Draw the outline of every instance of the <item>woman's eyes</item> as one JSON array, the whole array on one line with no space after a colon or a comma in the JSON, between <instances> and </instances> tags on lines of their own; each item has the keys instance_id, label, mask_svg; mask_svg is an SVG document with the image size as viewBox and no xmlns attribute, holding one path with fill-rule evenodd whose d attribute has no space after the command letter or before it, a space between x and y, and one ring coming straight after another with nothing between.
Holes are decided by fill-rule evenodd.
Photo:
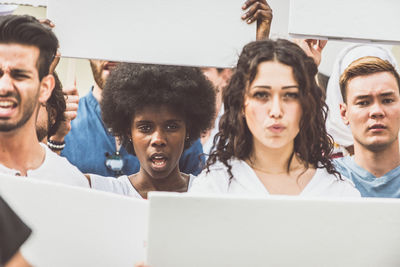
<instances>
[{"instance_id":1,"label":"woman's eyes","mask_svg":"<svg viewBox=\"0 0 400 267\"><path fill-rule=\"evenodd\" d=\"M259 99L265 100L270 98L270 93L268 92L255 92L253 95L254 98ZM287 92L283 94L283 99L298 99L299 97L299 93L297 92Z\"/></svg>"},{"instance_id":2,"label":"woman's eyes","mask_svg":"<svg viewBox=\"0 0 400 267\"><path fill-rule=\"evenodd\" d=\"M295 92L287 92L289 93L285 93L284 97L290 99L297 99L299 97L299 93Z\"/></svg>"},{"instance_id":3,"label":"woman's eyes","mask_svg":"<svg viewBox=\"0 0 400 267\"><path fill-rule=\"evenodd\" d=\"M137 128L140 132L145 133L150 133L153 129L152 125L144 124L140 125L138 125ZM180 129L180 125L176 123L169 123L163 126L166 131L175 131L179 129Z\"/></svg>"},{"instance_id":4,"label":"woman's eyes","mask_svg":"<svg viewBox=\"0 0 400 267\"><path fill-rule=\"evenodd\" d=\"M172 131L176 130L180 128L178 124L174 123L170 123L172 124L167 124L166 127L167 130Z\"/></svg>"},{"instance_id":5,"label":"woman's eyes","mask_svg":"<svg viewBox=\"0 0 400 267\"><path fill-rule=\"evenodd\" d=\"M149 125L140 125L137 127L140 132L146 133L150 132L151 128L151 126Z\"/></svg>"},{"instance_id":6,"label":"woman's eyes","mask_svg":"<svg viewBox=\"0 0 400 267\"><path fill-rule=\"evenodd\" d=\"M260 91L259 92L255 92L253 95L254 98L259 99L266 99L268 98L270 94L268 92L264 92Z\"/></svg>"}]
</instances>

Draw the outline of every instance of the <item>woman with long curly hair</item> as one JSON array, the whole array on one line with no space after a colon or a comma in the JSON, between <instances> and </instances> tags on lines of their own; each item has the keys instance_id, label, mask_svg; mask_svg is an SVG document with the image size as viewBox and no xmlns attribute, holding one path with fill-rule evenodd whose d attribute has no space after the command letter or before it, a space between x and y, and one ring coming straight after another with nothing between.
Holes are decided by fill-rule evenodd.
<instances>
[{"instance_id":1,"label":"woman with long curly hair","mask_svg":"<svg viewBox=\"0 0 400 267\"><path fill-rule=\"evenodd\" d=\"M223 95L225 112L222 117L219 126L219 131L214 140L214 150L208 159L206 168L194 182L190 192L217 193L262 196L273 194L319 196L361 196L352 183L345 177L341 177L335 169L330 158L333 144L325 129L325 124L327 109L322 97L322 92L316 83L317 67L312 58L308 57L302 49L295 44L286 40L264 40L250 43L244 47L231 80Z\"/></svg>"}]
</instances>

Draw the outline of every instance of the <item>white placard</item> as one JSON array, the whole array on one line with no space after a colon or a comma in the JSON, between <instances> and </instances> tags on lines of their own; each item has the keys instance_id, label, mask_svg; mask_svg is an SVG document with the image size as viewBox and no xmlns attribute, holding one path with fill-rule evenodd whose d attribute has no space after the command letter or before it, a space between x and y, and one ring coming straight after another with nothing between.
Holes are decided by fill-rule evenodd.
<instances>
[{"instance_id":1,"label":"white placard","mask_svg":"<svg viewBox=\"0 0 400 267\"><path fill-rule=\"evenodd\" d=\"M0 4L16 4L21 5L36 6L34 7L41 6L47 6L47 0L11 0L7 1L0 1Z\"/></svg>"},{"instance_id":2,"label":"white placard","mask_svg":"<svg viewBox=\"0 0 400 267\"><path fill-rule=\"evenodd\" d=\"M289 13L289 0L267 0L267 2L273 11L273 18L271 26L270 35L270 37L274 39L279 38L287 38L289 37L288 33Z\"/></svg>"},{"instance_id":3,"label":"white placard","mask_svg":"<svg viewBox=\"0 0 400 267\"><path fill-rule=\"evenodd\" d=\"M144 200L129 198L93 190L67 186L58 184L46 183L20 177L0 176L0 194L23 220L32 228L33 233L22 249L23 254L34 266L47 267L86 267L90 266L103 267L117 266L122 267L133 267L134 263L145 258L144 242L146 237L148 203Z\"/></svg>"},{"instance_id":4,"label":"white placard","mask_svg":"<svg viewBox=\"0 0 400 267\"><path fill-rule=\"evenodd\" d=\"M290 0L289 27L289 34L294 37L305 38L324 38L336 40L341 40L357 42L364 41L368 41L392 44L400 44L400 18L399 14L400 6L400 1L396 0L386 0L382 1L370 0L328 0L324 1L318 0Z\"/></svg>"},{"instance_id":5,"label":"white placard","mask_svg":"<svg viewBox=\"0 0 400 267\"><path fill-rule=\"evenodd\" d=\"M273 197L262 199L219 197L206 197L161 193L150 193L148 252L148 263L153 267L177 267L198 266L219 267L224 266L235 267L250 266L254 267L275 266L302 266L306 267L335 266L382 266L389 267L400 266L400 200L386 199L350 199L346 200L332 199L307 199L284 197Z\"/></svg>"},{"instance_id":6,"label":"white placard","mask_svg":"<svg viewBox=\"0 0 400 267\"><path fill-rule=\"evenodd\" d=\"M47 16L56 24L55 31L60 41L60 49L63 56L70 57L101 59L130 62L181 65L227 67L231 67L235 64L243 46L250 41L255 39L255 23L248 25L241 20L243 0L184 0L148 0L144 1L136 0L132 1L120 0L48 0Z\"/></svg>"}]
</instances>

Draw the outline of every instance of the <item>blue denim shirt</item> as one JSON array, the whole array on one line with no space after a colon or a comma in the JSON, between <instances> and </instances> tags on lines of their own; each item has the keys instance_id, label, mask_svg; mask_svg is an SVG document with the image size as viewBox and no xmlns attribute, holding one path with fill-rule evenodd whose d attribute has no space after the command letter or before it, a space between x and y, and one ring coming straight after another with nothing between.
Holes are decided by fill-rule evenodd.
<instances>
[{"instance_id":1,"label":"blue denim shirt","mask_svg":"<svg viewBox=\"0 0 400 267\"><path fill-rule=\"evenodd\" d=\"M77 117L72 121L71 130L65 138L66 145L61 154L65 157L83 173L92 173L104 176L118 176L115 172L108 169L105 165L107 155L113 155L116 151L115 138L107 131L101 118L101 112L99 104L91 92L80 99ZM180 159L179 165L180 171L189 174L199 175L204 164L205 160L200 140L197 140L193 145L184 151ZM130 154L122 147L119 152L124 162L124 166L122 170L123 174L130 175L138 172L140 167L139 160L134 156Z\"/></svg>"}]
</instances>

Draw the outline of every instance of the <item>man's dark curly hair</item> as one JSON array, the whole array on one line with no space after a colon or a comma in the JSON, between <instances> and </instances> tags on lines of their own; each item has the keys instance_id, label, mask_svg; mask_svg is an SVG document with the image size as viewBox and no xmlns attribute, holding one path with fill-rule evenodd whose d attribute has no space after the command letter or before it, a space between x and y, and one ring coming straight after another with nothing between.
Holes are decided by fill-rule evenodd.
<instances>
[{"instance_id":1,"label":"man's dark curly hair","mask_svg":"<svg viewBox=\"0 0 400 267\"><path fill-rule=\"evenodd\" d=\"M243 160L248 159L252 151L253 137L242 114L247 87L253 82L257 73L259 64L268 61L275 61L292 67L294 76L299 86L299 99L303 113L300 123L300 130L294 141L294 150L287 164L287 172L289 172L290 164L295 154L302 160L306 167L326 168L329 173L338 174L333 165L330 156L333 149L333 141L326 131L325 124L327 113L327 107L322 97L322 91L316 83L315 76L318 70L312 58L308 57L300 47L289 41L280 39L251 42L244 47L238 61L236 69L228 85L223 93L224 108L225 112L221 118L219 125L219 131L214 140L215 151L209 156L206 167L208 171L210 166L220 160L228 168L228 172L232 178L231 166L228 161L234 157Z\"/></svg>"},{"instance_id":2,"label":"man's dark curly hair","mask_svg":"<svg viewBox=\"0 0 400 267\"><path fill-rule=\"evenodd\" d=\"M49 98L46 103L46 109L48 113L49 122L48 127L48 137L52 136L56 133L60 126L61 122L65 120L65 116L64 113L66 109L66 101L62 89L62 84L55 71L53 74L55 81L55 86L50 97Z\"/></svg>"},{"instance_id":3,"label":"man's dark curly hair","mask_svg":"<svg viewBox=\"0 0 400 267\"><path fill-rule=\"evenodd\" d=\"M43 25L35 17L24 15L7 15L5 16L0 16L0 43L6 44L13 43L37 47L40 51L39 57L37 63L37 67L39 75L39 80L48 75L50 66L56 54L58 46L58 39L49 27Z\"/></svg>"},{"instance_id":4,"label":"man's dark curly hair","mask_svg":"<svg viewBox=\"0 0 400 267\"><path fill-rule=\"evenodd\" d=\"M129 141L130 137L131 125L136 111L140 110L149 105L168 105L178 112L184 115L188 138L185 142L185 148L189 147L193 142L199 138L201 133L211 127L215 112L215 92L212 85L205 77L199 69L190 67L172 66L150 65L126 63L120 63L111 73L107 79L105 87L102 93L101 107L103 120L106 126L111 129L112 133L116 136L122 139L122 143L129 153L134 154L133 144Z\"/></svg>"}]
</instances>

